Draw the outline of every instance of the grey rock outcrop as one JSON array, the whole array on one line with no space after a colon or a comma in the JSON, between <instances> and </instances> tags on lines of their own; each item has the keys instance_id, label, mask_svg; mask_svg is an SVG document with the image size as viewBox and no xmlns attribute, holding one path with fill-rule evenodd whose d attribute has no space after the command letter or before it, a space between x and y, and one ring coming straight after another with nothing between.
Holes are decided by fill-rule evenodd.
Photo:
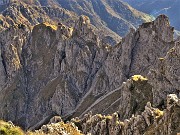
<instances>
[{"instance_id":1,"label":"grey rock outcrop","mask_svg":"<svg viewBox=\"0 0 180 135\"><path fill-rule=\"evenodd\" d=\"M79 1L77 0L65 0L67 1L61 0L33 0L29 1L25 0L18 0L18 2L20 1L26 3L26 4L35 6L44 7L50 11L50 18L53 18L54 21L54 17L58 20L57 15L57 13L59 14L63 14L63 12L58 12L58 8L54 11L53 12L54 7L56 8L58 7L66 9L74 12L80 16L81 14L88 16L91 20L93 25L98 29L99 35L100 36L104 37L103 40L104 43L108 43L109 44L114 45L118 42L119 42L121 37L126 35L130 27L136 28L143 22L147 22L152 21L153 18L149 15L136 10L130 6L126 3L125 3L120 0L101 0L97 1L91 0L86 1L84 0ZM56 13L56 17L52 15Z\"/></svg>"},{"instance_id":2,"label":"grey rock outcrop","mask_svg":"<svg viewBox=\"0 0 180 135\"><path fill-rule=\"evenodd\" d=\"M164 98L167 94L168 93L174 93L178 95L179 95L180 89L180 81L179 75L180 75L179 65L180 61L179 60L180 56L180 52L179 47L180 49L180 45L179 41L177 41L174 47L170 49L165 57L159 59L159 65L157 69L152 69L148 75L150 80L150 84L153 86L153 90L154 104L163 104L165 103Z\"/></svg>"},{"instance_id":3,"label":"grey rock outcrop","mask_svg":"<svg viewBox=\"0 0 180 135\"><path fill-rule=\"evenodd\" d=\"M57 0L61 7L75 12L79 15L83 14L89 16L92 21L92 24L96 26L102 33L109 31L109 35L114 35L115 37L115 33L121 36L122 37L126 35L130 27L131 28L137 28L140 23L152 21L152 17L148 15L136 10L131 7L126 3L125 3L120 0L101 0L97 1L93 0L80 0L82 1L74 0L65 0L67 1L61 0Z\"/></svg>"},{"instance_id":4,"label":"grey rock outcrop","mask_svg":"<svg viewBox=\"0 0 180 135\"><path fill-rule=\"evenodd\" d=\"M29 135L31 134L38 135L38 134L45 135L69 135L67 134L74 135L83 135L80 130L78 130L77 126L73 123L72 122L66 123L65 124L62 120L61 122L56 122L50 123L46 125L44 125L38 130L33 131L35 132L30 132L26 133Z\"/></svg>"},{"instance_id":5,"label":"grey rock outcrop","mask_svg":"<svg viewBox=\"0 0 180 135\"><path fill-rule=\"evenodd\" d=\"M112 49L105 63L106 67L106 69L105 69L108 74L113 75L112 82L109 82L115 84L120 84L135 74L140 74L144 76L146 76L151 68L157 68L159 59L157 58L164 57L169 49L175 45L174 41L173 40L173 29L169 24L167 16L161 15L154 21L149 23L145 23L140 26L136 31L132 29L131 29L129 33L126 37L122 39L122 42ZM111 65L117 66L113 69ZM114 89L118 87L114 86ZM168 39L169 40L164 40L164 39Z\"/></svg>"},{"instance_id":6,"label":"grey rock outcrop","mask_svg":"<svg viewBox=\"0 0 180 135\"><path fill-rule=\"evenodd\" d=\"M146 102L151 101L155 106L164 107L163 102L168 94L172 93L176 93L178 95L179 91L167 88L167 86L169 83L162 80L162 84L157 82L152 82L154 77L148 75L148 81L138 82L130 80L126 81L130 77L135 74L140 74L146 76L151 69L161 69L160 67L162 59L161 57L165 57L170 49L171 47L175 46L175 41L173 39L173 28L169 24L167 16L161 15L154 22L142 24L137 31L132 30L122 41L122 43L112 48L105 62L105 66L103 66L102 70L105 70L104 78L109 78L108 81L104 80L101 80L101 84L103 81L105 84L109 83L109 90L113 92L108 93L104 96L99 98L92 104L83 112L82 107L84 104L79 107L80 109L75 110L76 112L74 116L78 116L77 111L81 110L81 114L86 113L91 110L95 113L113 113L114 110L122 110L120 116L123 118L129 118L133 113L137 113L141 112ZM176 78L174 83L175 85L170 87L178 85L179 78L175 77ZM168 63L168 67L174 67L174 62ZM84 103L88 98L94 94L90 94L84 99ZM177 73L179 65L178 59L176 63L177 65ZM111 68L113 64L117 68ZM178 54L179 55L178 49L175 49ZM158 82L161 79L156 78ZM158 87L162 87L161 91ZM99 94L97 90L95 94ZM141 107L137 107L138 105L142 105ZM170 75L172 79L173 74ZM162 30L160 34L160 29ZM122 84L123 80L125 82ZM93 88L96 90L96 87ZM177 55L177 59L179 58ZM132 110L136 110L135 112Z\"/></svg>"},{"instance_id":7,"label":"grey rock outcrop","mask_svg":"<svg viewBox=\"0 0 180 135\"><path fill-rule=\"evenodd\" d=\"M0 17L1 19L0 28L2 29L7 28L16 24L24 24L29 26L33 26L39 23L48 22L55 23L53 22L63 21L69 19L69 22L73 20L70 18L74 18L73 19L77 18L76 14L74 13L59 7L42 7L34 5L28 4L26 4L20 0L21 1L14 1L10 2L4 10L0 11L1 13ZM1 6L0 8L1 10Z\"/></svg>"},{"instance_id":8,"label":"grey rock outcrop","mask_svg":"<svg viewBox=\"0 0 180 135\"><path fill-rule=\"evenodd\" d=\"M27 127L36 124L38 116L40 121L44 117L57 113L64 115L73 110L82 96L88 91L94 76L107 56L107 49L100 49L98 36L93 32L88 20L90 19L85 16L81 16L75 27L71 28L62 25L57 27L46 23L40 24L33 28L32 33L15 26L1 33L1 48L4 49L2 54L3 58L1 65L3 66L2 73L6 73L6 75L1 77L1 87L4 89L1 89L1 104L2 102L1 111L2 109L1 118L6 119L10 119L23 126ZM28 117L32 117L34 119L24 120ZM6 76L7 78L6 82L3 81ZM6 110L11 112L6 114ZM25 25L23 29L27 29ZM16 95L13 91L17 91ZM10 103L15 100L17 102ZM23 120L24 122L19 122Z\"/></svg>"},{"instance_id":9,"label":"grey rock outcrop","mask_svg":"<svg viewBox=\"0 0 180 135\"><path fill-rule=\"evenodd\" d=\"M57 2L53 1L48 1L44 6L40 6L42 2L37 1L33 1L19 0L18 1L14 0L4 6L0 6L0 13L1 11L0 20L1 18L0 25L0 31L5 29L13 25L17 24L22 24L26 25L31 28L35 25L40 24L38 23L48 22L52 24L62 23L70 27L74 27L75 23L78 19L78 17L75 12L70 11L61 7ZM103 42L107 44L114 45L121 40L121 37L117 34L108 28L104 28L102 33L102 30L101 32L98 26L94 26L94 28L93 28L97 35L101 38Z\"/></svg>"},{"instance_id":10,"label":"grey rock outcrop","mask_svg":"<svg viewBox=\"0 0 180 135\"><path fill-rule=\"evenodd\" d=\"M180 116L179 118L180 112L180 107L179 105L180 99L178 99L177 95L173 94L171 94L167 96L167 108L162 111L157 108L152 107L150 102L146 103L145 110L139 115L134 115L128 119L123 120L119 120L118 114L117 113L113 113L112 115L103 116L99 114L94 115L89 117L86 116L90 114L86 114L82 119L75 118L77 119L72 119L71 121L77 125L82 125L78 127L81 129L82 127L84 135L85 134L100 135L153 135L151 134L160 135L174 135L180 132Z\"/></svg>"}]
</instances>

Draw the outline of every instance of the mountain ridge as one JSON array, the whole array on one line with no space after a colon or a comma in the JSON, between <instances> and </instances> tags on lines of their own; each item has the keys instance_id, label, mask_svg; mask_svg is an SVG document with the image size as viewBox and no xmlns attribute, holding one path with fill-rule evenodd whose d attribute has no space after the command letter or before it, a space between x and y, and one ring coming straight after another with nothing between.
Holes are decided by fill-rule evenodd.
<instances>
[{"instance_id":1,"label":"mountain ridge","mask_svg":"<svg viewBox=\"0 0 180 135\"><path fill-rule=\"evenodd\" d=\"M92 21L92 22L95 26L97 23L97 27L103 26L104 24L112 30L121 36L124 36L127 32L127 26L129 30L130 27L137 27L138 25L139 24L145 21L151 21L152 19L151 17L146 14L140 12L134 9L128 5L119 0L111 0L109 1L105 0L101 0L97 2L93 0L83 1L74 1L70 0L66 1L58 0L58 1L60 5L61 6L71 11L73 11L79 14L79 15L83 14L89 16ZM117 24L120 27L116 27ZM115 25L114 28L111 26ZM102 15L106 14L106 16L104 16ZM110 20L113 19L113 21ZM111 23L115 22L114 23L114 24ZM101 22L102 20L102 24Z\"/></svg>"},{"instance_id":2,"label":"mountain ridge","mask_svg":"<svg viewBox=\"0 0 180 135\"><path fill-rule=\"evenodd\" d=\"M148 14L152 15L156 17L161 14L165 14L165 15L169 16L172 27L173 25L179 32L180 28L179 26L180 20L175 16L178 16L180 12L179 8L177 7L180 5L180 1L178 0L157 0L159 1L155 0L150 0L152 1L144 0L122 0L126 2L138 10L139 10Z\"/></svg>"},{"instance_id":3,"label":"mountain ridge","mask_svg":"<svg viewBox=\"0 0 180 135\"><path fill-rule=\"evenodd\" d=\"M126 36L116 45L110 45L113 39L103 40L108 35L103 36L101 31L95 26L90 23L92 22L88 16L84 15L79 16L73 12L60 7L38 6L37 3L28 5L22 2L14 2L9 4L7 9L2 12L1 16L3 20L1 24L0 39L0 104L0 118L7 121L11 120L14 123L26 129L24 130L41 128L38 132L53 133L57 134L57 130L62 130L62 125L66 124L62 122L54 125L51 123L47 124L51 117L58 115L67 120L76 120L72 123L78 124L73 129L79 127L84 134L92 133L93 135L101 133L105 135L111 133L112 135L121 134L127 135L132 133L137 135L146 133L159 133L159 128L165 134L178 133L178 119L170 116L179 116L179 97L180 85L179 80L180 72L179 68L180 52L180 38L174 39L174 28L170 25L169 18L165 15L158 16L154 21L142 23L137 29L131 28ZM21 24L22 20L27 20L27 23ZM160 124L157 129L157 124Z\"/></svg>"},{"instance_id":4,"label":"mountain ridge","mask_svg":"<svg viewBox=\"0 0 180 135\"><path fill-rule=\"evenodd\" d=\"M130 28L132 27L137 28L138 25L143 22L151 21L153 19L148 15L140 12L134 9L128 5L119 0L113 1L99 1L97 2L89 0L90 1L76 1L74 6L73 4L72 6L73 1L70 0L65 2L60 0L58 1L49 0L42 2L44 1L29 1L23 0L17 1L15 0L5 5L9 5L11 3L20 3L18 2L22 3L20 4L27 3L23 5L29 5L24 7L29 7L30 12L32 13L28 13L29 15L34 16L35 19L29 18L25 18L30 16L22 16L22 20L26 20L25 22L28 22L29 25L31 24L33 25L45 21L49 21L53 24L53 21L63 21L57 17L57 13L54 11L52 11L53 16L47 13L50 12L51 8L55 10L60 10L60 11L65 9L70 11L67 15L73 17L77 16L72 13L80 15L79 16L83 14L88 16L91 20L93 25L98 29L100 35L102 32L102 37L104 37L104 42L114 45L120 42L122 36L125 36ZM101 7L102 10L98 11L97 6ZM38 11L36 6L42 7ZM105 14L107 15L107 17L102 15ZM38 15L38 12L41 13L42 14ZM2 8L6 7L7 6L3 6ZM13 18L19 18L17 17L19 16L15 17ZM115 21L110 21L113 19ZM30 22L27 21L33 20ZM5 12L4 15L6 16ZM110 8L113 7L115 8ZM36 14L37 11L37 16ZM114 24L111 23L113 22Z\"/></svg>"}]
</instances>

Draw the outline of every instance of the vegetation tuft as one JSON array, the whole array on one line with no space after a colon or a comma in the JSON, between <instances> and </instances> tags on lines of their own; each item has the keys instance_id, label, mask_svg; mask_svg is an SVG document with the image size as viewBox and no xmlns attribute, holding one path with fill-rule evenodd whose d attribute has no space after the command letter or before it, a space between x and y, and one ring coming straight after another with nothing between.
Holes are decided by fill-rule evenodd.
<instances>
[{"instance_id":1,"label":"vegetation tuft","mask_svg":"<svg viewBox=\"0 0 180 135\"><path fill-rule=\"evenodd\" d=\"M24 134L23 130L19 127L15 126L10 122L5 122L1 120L0 121L0 135L24 135Z\"/></svg>"}]
</instances>

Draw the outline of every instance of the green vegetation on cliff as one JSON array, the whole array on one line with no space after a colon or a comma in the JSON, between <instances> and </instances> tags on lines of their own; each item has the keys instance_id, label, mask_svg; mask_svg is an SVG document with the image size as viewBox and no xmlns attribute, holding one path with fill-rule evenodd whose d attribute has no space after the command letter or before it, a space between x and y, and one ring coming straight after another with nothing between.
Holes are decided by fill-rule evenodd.
<instances>
[{"instance_id":1,"label":"green vegetation on cliff","mask_svg":"<svg viewBox=\"0 0 180 135\"><path fill-rule=\"evenodd\" d=\"M19 127L15 126L10 122L5 122L1 120L0 121L0 135L24 135L24 134L23 130Z\"/></svg>"}]
</instances>

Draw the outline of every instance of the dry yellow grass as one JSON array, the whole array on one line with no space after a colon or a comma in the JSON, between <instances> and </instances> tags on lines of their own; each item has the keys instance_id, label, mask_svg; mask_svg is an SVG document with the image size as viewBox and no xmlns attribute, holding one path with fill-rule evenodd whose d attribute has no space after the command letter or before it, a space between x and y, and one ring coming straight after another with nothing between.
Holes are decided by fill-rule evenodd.
<instances>
[{"instance_id":1,"label":"dry yellow grass","mask_svg":"<svg viewBox=\"0 0 180 135\"><path fill-rule=\"evenodd\" d=\"M23 130L19 127L12 125L11 123L5 122L1 120L0 121L0 135L24 135L24 134Z\"/></svg>"},{"instance_id":2,"label":"dry yellow grass","mask_svg":"<svg viewBox=\"0 0 180 135\"><path fill-rule=\"evenodd\" d=\"M106 118L105 119L111 120L112 118L112 116L108 115L104 117Z\"/></svg>"},{"instance_id":3,"label":"dry yellow grass","mask_svg":"<svg viewBox=\"0 0 180 135\"><path fill-rule=\"evenodd\" d=\"M160 109L155 109L154 114L156 119L161 118L163 115L163 111L159 110Z\"/></svg>"},{"instance_id":4,"label":"dry yellow grass","mask_svg":"<svg viewBox=\"0 0 180 135\"><path fill-rule=\"evenodd\" d=\"M49 23L47 22L42 23L48 27L50 27L54 30L57 30L57 26Z\"/></svg>"},{"instance_id":5,"label":"dry yellow grass","mask_svg":"<svg viewBox=\"0 0 180 135\"><path fill-rule=\"evenodd\" d=\"M163 58L159 58L160 61L163 61L165 59Z\"/></svg>"},{"instance_id":6,"label":"dry yellow grass","mask_svg":"<svg viewBox=\"0 0 180 135\"><path fill-rule=\"evenodd\" d=\"M44 130L41 130L41 129L34 132L30 131L29 131L25 134L30 135L55 135L60 134L75 135L84 135L82 134L81 133L79 129L78 131L78 128L74 125L76 124L70 123L58 122L60 123L56 123L48 125L47 124L47 128L48 130L44 132ZM51 131L49 130L50 128L51 130Z\"/></svg>"},{"instance_id":7,"label":"dry yellow grass","mask_svg":"<svg viewBox=\"0 0 180 135\"><path fill-rule=\"evenodd\" d=\"M147 81L148 79L140 75L134 75L133 77L132 75L132 80L135 81Z\"/></svg>"},{"instance_id":8,"label":"dry yellow grass","mask_svg":"<svg viewBox=\"0 0 180 135\"><path fill-rule=\"evenodd\" d=\"M71 124L66 124L62 122L60 124L62 128L64 128L66 132L70 134L71 135L83 135Z\"/></svg>"}]
</instances>

